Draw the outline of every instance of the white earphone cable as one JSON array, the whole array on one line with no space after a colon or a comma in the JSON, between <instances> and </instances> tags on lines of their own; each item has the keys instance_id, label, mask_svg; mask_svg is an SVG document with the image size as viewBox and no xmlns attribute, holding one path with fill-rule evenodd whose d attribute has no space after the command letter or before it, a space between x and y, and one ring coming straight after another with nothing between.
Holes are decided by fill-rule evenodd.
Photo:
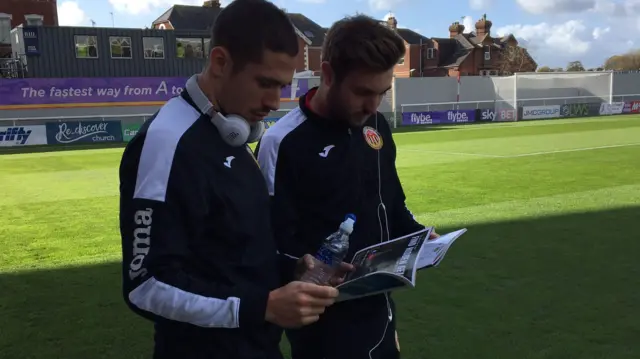
<instances>
[{"instance_id":1,"label":"white earphone cable","mask_svg":"<svg viewBox=\"0 0 640 359\"><path fill-rule=\"evenodd\" d=\"M380 242L385 242L384 235L386 229L387 239L385 240L390 240L390 234L387 214L386 207L383 201L382 194L381 162L381 157L380 153L381 149L377 149L377 169L378 191L379 203L377 207L377 212L380 229ZM389 325L392 321L393 317L388 293L384 293L385 297L387 309L387 321L385 321L385 326L381 337L377 343L368 351L369 359L373 359L372 355L374 350L376 350L383 342L388 330ZM377 130L379 136L381 136L378 127L378 113L376 113L375 124L376 132ZM382 222L381 209L384 217L384 227Z\"/></svg>"}]
</instances>

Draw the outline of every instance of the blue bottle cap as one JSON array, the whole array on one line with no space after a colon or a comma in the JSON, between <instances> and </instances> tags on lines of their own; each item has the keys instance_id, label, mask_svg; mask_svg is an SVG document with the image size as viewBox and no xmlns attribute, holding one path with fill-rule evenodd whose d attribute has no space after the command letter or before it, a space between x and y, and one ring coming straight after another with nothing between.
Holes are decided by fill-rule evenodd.
<instances>
[{"instance_id":1,"label":"blue bottle cap","mask_svg":"<svg viewBox=\"0 0 640 359\"><path fill-rule=\"evenodd\" d=\"M356 216L353 214L348 214L345 216L345 220L348 219L352 219L355 223L356 219Z\"/></svg>"}]
</instances>

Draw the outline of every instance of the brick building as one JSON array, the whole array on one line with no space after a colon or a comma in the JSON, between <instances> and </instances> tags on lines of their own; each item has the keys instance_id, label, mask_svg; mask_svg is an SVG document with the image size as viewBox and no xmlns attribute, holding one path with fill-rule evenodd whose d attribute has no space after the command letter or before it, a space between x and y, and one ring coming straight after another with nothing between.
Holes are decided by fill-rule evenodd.
<instances>
[{"instance_id":1,"label":"brick building","mask_svg":"<svg viewBox=\"0 0 640 359\"><path fill-rule=\"evenodd\" d=\"M537 64L525 48L519 46L514 36L492 37L491 32L492 22L485 17L475 23L475 31L465 33L465 26L457 22L453 23L449 28L449 38L428 38L408 29L397 28L397 21L393 14L389 14L384 22L388 26L394 29L404 39L407 50L407 55L396 67L396 77L431 77L454 76L492 76L509 75L515 72L532 72L536 70Z\"/></svg>"},{"instance_id":2,"label":"brick building","mask_svg":"<svg viewBox=\"0 0 640 359\"><path fill-rule=\"evenodd\" d=\"M202 6L174 5L152 23L153 29L166 30L196 31L209 33L221 9L219 0L204 1ZM324 39L325 29L301 14L289 13L289 17L294 26L299 38L300 51L296 71L319 70L320 66L320 49ZM185 37L177 39L175 51L183 58L204 58L208 54L210 37Z\"/></svg>"},{"instance_id":3,"label":"brick building","mask_svg":"<svg viewBox=\"0 0 640 359\"><path fill-rule=\"evenodd\" d=\"M0 57L11 57L11 40L10 35L12 29L22 24L26 26L58 26L57 0L0 0Z\"/></svg>"}]
</instances>

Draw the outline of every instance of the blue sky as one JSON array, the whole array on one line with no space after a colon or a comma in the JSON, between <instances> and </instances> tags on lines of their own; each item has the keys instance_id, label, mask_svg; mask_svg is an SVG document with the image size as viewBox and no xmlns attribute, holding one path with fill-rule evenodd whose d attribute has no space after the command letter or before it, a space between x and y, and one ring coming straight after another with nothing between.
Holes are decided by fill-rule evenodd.
<instances>
[{"instance_id":1,"label":"blue sky","mask_svg":"<svg viewBox=\"0 0 640 359\"><path fill-rule=\"evenodd\" d=\"M289 12L301 13L323 26L328 26L340 17L360 12L382 19L390 12L394 13L400 27L410 28L428 37L448 37L448 26L455 21L466 23L468 32L473 29L473 24L485 13L493 23L492 36L513 33L532 54L540 66L565 67L569 61L581 60L586 67L596 67L601 65L607 57L640 47L640 0L459 0L437 1L415 0L272 0ZM58 0L58 8L61 25L91 26L91 20L95 21L97 26L112 27L112 15L116 27L142 28L147 26L173 4L202 5L202 0Z\"/></svg>"}]
</instances>

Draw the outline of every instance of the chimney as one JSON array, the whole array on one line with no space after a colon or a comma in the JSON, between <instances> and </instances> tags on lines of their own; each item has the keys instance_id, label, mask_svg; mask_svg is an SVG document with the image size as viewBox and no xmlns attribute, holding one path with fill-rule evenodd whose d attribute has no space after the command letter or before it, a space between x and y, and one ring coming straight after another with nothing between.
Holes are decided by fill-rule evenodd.
<instances>
[{"instance_id":1,"label":"chimney","mask_svg":"<svg viewBox=\"0 0 640 359\"><path fill-rule=\"evenodd\" d=\"M386 22L388 27L394 30L397 30L397 21L394 14L390 13L387 15L387 19Z\"/></svg>"},{"instance_id":2,"label":"chimney","mask_svg":"<svg viewBox=\"0 0 640 359\"><path fill-rule=\"evenodd\" d=\"M208 0L203 2L203 7L216 8L221 8L221 5L219 0Z\"/></svg>"},{"instance_id":3,"label":"chimney","mask_svg":"<svg viewBox=\"0 0 640 359\"><path fill-rule=\"evenodd\" d=\"M465 27L464 25L459 23L460 22L455 22L449 27L450 37L451 38L453 38L458 35L463 33L465 29Z\"/></svg>"},{"instance_id":4,"label":"chimney","mask_svg":"<svg viewBox=\"0 0 640 359\"><path fill-rule=\"evenodd\" d=\"M490 34L492 23L489 19L488 21L485 13L482 19L478 20L475 25L476 31L476 35L478 38L482 38Z\"/></svg>"}]
</instances>

